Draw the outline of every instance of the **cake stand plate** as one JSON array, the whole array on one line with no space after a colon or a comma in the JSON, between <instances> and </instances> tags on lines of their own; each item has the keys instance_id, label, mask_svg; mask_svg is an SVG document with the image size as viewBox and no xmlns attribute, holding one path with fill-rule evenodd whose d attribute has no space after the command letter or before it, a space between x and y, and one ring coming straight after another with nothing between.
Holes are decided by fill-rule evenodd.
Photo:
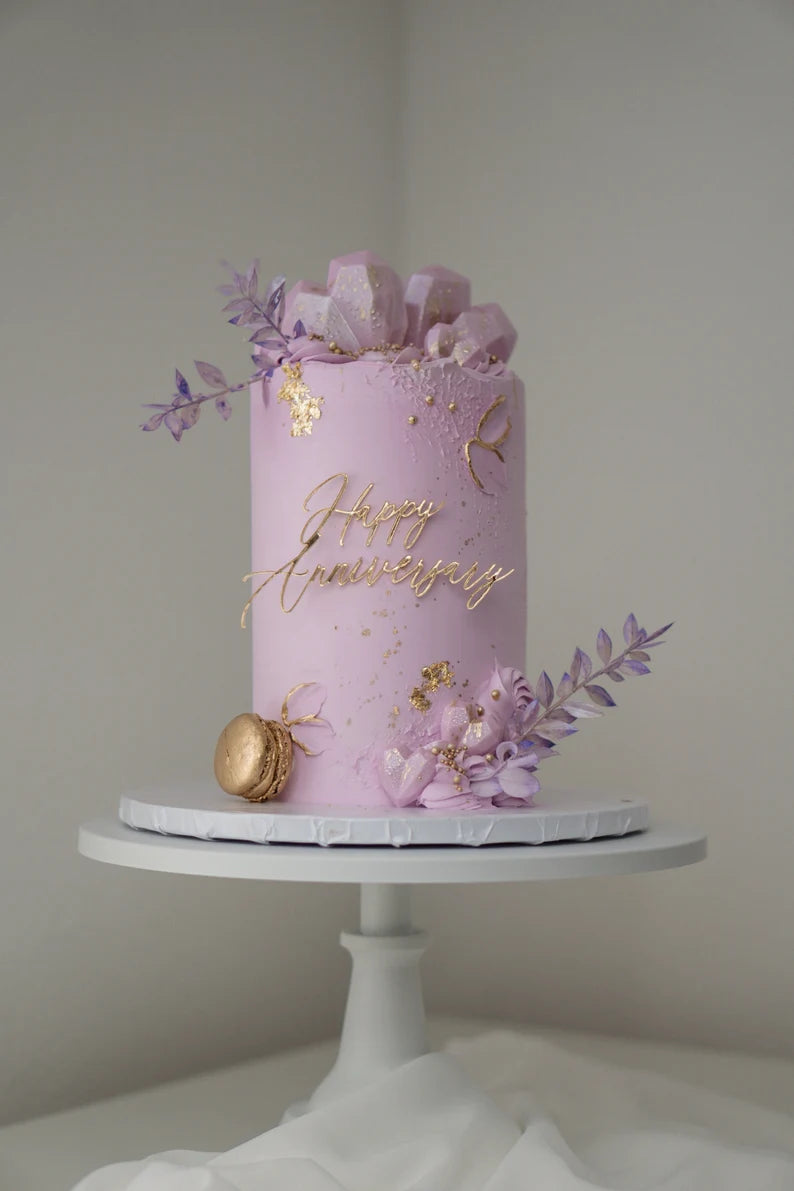
<instances>
[{"instance_id":1,"label":"cake stand plate","mask_svg":"<svg viewBox=\"0 0 794 1191\"><path fill-rule=\"evenodd\" d=\"M474 846L516 844L538 845L623 836L649 828L648 805L640 800L561 791L543 790L535 807L456 813L413 808L350 808L303 806L276 802L254 803L230 797L210 782L141 791L125 795L120 799L119 814L123 824L141 830L204 840L226 840L260 844L297 844L366 846L453 845Z\"/></svg>"}]
</instances>

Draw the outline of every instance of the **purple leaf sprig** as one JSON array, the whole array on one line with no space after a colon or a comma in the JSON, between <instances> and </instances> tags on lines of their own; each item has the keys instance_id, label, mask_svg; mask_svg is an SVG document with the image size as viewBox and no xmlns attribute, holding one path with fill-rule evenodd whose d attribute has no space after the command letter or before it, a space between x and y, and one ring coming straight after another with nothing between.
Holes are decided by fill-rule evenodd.
<instances>
[{"instance_id":1,"label":"purple leaf sprig","mask_svg":"<svg viewBox=\"0 0 794 1191\"><path fill-rule=\"evenodd\" d=\"M266 346L287 347L291 338L282 331L282 324L286 278L280 275L270 281L260 296L259 291L259 260L254 260L244 275L226 265L231 271L233 282L217 287L220 293L231 299L223 308L223 312L233 314L229 321L233 325L245 327L254 331L248 341Z\"/></svg>"},{"instance_id":2,"label":"purple leaf sprig","mask_svg":"<svg viewBox=\"0 0 794 1191\"><path fill-rule=\"evenodd\" d=\"M598 633L596 650L602 666L595 670L590 656L577 646L570 666L555 687L545 669L538 680L522 726L524 745L551 748L561 739L575 733L577 720L601 716L606 709L617 705L607 689L595 680L605 677L616 683L624 682L626 678L650 673L650 650L664 643L663 636L672 627L673 621L650 634L640 627L634 614L629 614L623 626L624 650L614 653L612 640L603 628ZM583 690L589 701L578 700L573 697Z\"/></svg>"},{"instance_id":3,"label":"purple leaf sprig","mask_svg":"<svg viewBox=\"0 0 794 1191\"><path fill-rule=\"evenodd\" d=\"M140 428L145 431L154 431L163 423L176 441L180 440L183 432L197 423L203 403L213 401L218 412L225 421L231 416L232 409L227 399L228 395L244 390L257 376L252 377L240 384L230 385L216 366L200 361L195 361L196 372L214 390L209 393L192 393L186 378L178 369L175 373L177 391L170 404L148 404L144 407L156 411Z\"/></svg>"},{"instance_id":4,"label":"purple leaf sprig","mask_svg":"<svg viewBox=\"0 0 794 1191\"><path fill-rule=\"evenodd\" d=\"M196 424L203 404L211 400L221 417L227 421L233 411L227 397L248 388L255 381L271 376L276 362L287 353L291 339L305 334L303 326L297 323L291 336L282 331L285 279L280 275L270 281L260 295L259 261L254 261L245 273L239 273L230 266L233 282L218 287L220 293L231 299L223 309L232 315L228 322L253 330L248 340L256 345L257 354L252 358L257 367L253 374L240 383L230 384L217 366L201 361L194 361L199 378L213 391L193 394L186 378L178 369L175 373L176 390L170 403L148 403L143 407L155 411L140 428L145 431L153 431L164 425L176 441L180 441L183 432Z\"/></svg>"}]
</instances>

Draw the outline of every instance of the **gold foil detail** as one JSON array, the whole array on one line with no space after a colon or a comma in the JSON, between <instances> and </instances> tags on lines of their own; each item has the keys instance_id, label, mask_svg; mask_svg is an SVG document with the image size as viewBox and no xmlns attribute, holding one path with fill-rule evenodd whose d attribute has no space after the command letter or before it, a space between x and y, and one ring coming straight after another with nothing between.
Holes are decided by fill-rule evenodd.
<instances>
[{"instance_id":1,"label":"gold foil detail","mask_svg":"<svg viewBox=\"0 0 794 1191\"><path fill-rule=\"evenodd\" d=\"M409 698L410 704L424 715L430 708L431 702L427 695L436 693L442 684L449 689L453 684L454 673L448 661L438 661L425 666L421 670L422 683L414 688Z\"/></svg>"},{"instance_id":2,"label":"gold foil detail","mask_svg":"<svg viewBox=\"0 0 794 1191\"><path fill-rule=\"evenodd\" d=\"M439 661L423 667L421 673L424 680L426 689L433 693L437 692L441 685L451 688L454 678L454 673L448 661Z\"/></svg>"},{"instance_id":3,"label":"gold foil detail","mask_svg":"<svg viewBox=\"0 0 794 1191\"><path fill-rule=\"evenodd\" d=\"M304 682L297 685L290 690L283 701L281 713L284 726L288 731L294 745L301 749L307 757L320 755L311 750L294 735L293 728L297 725L313 723L327 724L326 720L319 715L314 713L290 719L289 710L289 701L297 692L315 684L310 682Z\"/></svg>"},{"instance_id":4,"label":"gold foil detail","mask_svg":"<svg viewBox=\"0 0 794 1191\"><path fill-rule=\"evenodd\" d=\"M279 401L285 401L289 403L292 422L291 437L309 436L312 432L313 422L321 417L321 406L324 402L324 397L313 395L303 377L301 360L294 364L286 363L282 366L286 379L277 396Z\"/></svg>"},{"instance_id":5,"label":"gold foil detail","mask_svg":"<svg viewBox=\"0 0 794 1191\"><path fill-rule=\"evenodd\" d=\"M512 428L510 417L508 415L505 430L493 441L484 440L482 436L489 418L507 399L505 395L499 395L479 420L476 431L475 436L466 443L464 450L466 459L471 476L477 486L484 492L486 491L472 464L471 453L471 448L475 445L492 452L504 463L504 457L499 449L507 440Z\"/></svg>"}]
</instances>

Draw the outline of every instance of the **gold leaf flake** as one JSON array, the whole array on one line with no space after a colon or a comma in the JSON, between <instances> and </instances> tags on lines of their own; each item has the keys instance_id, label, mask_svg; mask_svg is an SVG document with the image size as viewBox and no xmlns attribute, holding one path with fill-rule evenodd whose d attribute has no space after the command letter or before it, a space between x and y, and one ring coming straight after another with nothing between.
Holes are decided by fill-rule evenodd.
<instances>
[{"instance_id":1,"label":"gold leaf flake","mask_svg":"<svg viewBox=\"0 0 794 1191\"><path fill-rule=\"evenodd\" d=\"M288 401L292 420L291 437L297 437L311 435L313 427L313 422L321 417L321 406L324 402L323 396L314 396L303 378L301 361L294 364L284 363L283 368L286 379L278 393L278 401Z\"/></svg>"}]
</instances>

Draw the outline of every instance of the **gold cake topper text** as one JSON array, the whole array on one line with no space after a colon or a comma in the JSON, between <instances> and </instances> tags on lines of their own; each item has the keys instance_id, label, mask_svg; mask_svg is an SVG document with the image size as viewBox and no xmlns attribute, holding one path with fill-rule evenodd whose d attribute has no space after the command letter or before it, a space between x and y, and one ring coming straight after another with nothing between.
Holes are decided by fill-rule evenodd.
<instances>
[{"instance_id":1,"label":"gold cake topper text","mask_svg":"<svg viewBox=\"0 0 794 1191\"><path fill-rule=\"evenodd\" d=\"M302 503L308 515L300 534L300 549L277 569L250 572L243 580L263 577L244 606L241 623L244 627L249 608L261 591L277 577L281 579L280 606L287 614L296 608L310 587L324 588L334 584L341 588L363 582L372 587L386 577L395 585L407 582L418 600L428 594L438 579L444 578L453 586L460 584L468 596L466 603L468 609L476 608L496 584L514 573L514 568L506 570L493 563L484 568L479 560L466 567L460 560L446 561L440 558L432 562L405 552L396 560L375 556L367 561L362 554L353 560L302 567L304 558L332 525L339 529L338 544L344 548L351 527L356 523L366 532L365 546L373 546L378 538L389 547L399 540L404 550L413 551L430 521L444 506L427 499L417 500L408 498L398 503L383 501L379 507L369 502L375 482L366 485L351 507L344 507L343 501L349 485L349 475L336 472L314 487Z\"/></svg>"}]
</instances>

